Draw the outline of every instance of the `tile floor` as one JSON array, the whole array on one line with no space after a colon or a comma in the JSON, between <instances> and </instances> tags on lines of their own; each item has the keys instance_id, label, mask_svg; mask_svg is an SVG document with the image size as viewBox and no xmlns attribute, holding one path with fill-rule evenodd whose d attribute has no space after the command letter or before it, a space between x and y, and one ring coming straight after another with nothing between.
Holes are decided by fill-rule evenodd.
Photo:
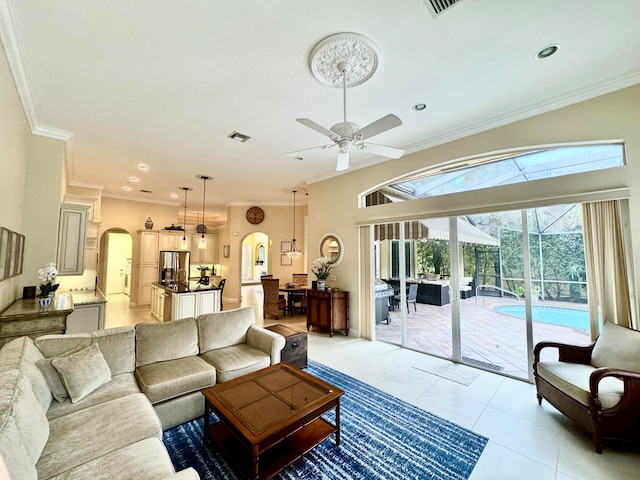
<instances>
[{"instance_id":1,"label":"tile floor","mask_svg":"<svg viewBox=\"0 0 640 480\"><path fill-rule=\"evenodd\" d=\"M534 386L525 382L464 366L455 367L478 372L478 377L468 387L426 372L415 367L435 366L449 363L444 360L382 342L372 342L336 334L330 339L326 333L310 331L308 341L310 358L359 379L415 405L488 437L489 441L471 476L471 480L532 480L589 480L593 479L628 480L640 478L640 447L605 443L603 454L595 454L589 437L543 400L542 407L537 404ZM128 297L109 295L107 310L106 328L152 321L148 309L128 309ZM261 286L243 286L243 306L254 306L257 323L267 325L281 323L305 329L305 318L300 315L263 321L261 313ZM225 309L241 305L225 305Z\"/></svg>"}]
</instances>

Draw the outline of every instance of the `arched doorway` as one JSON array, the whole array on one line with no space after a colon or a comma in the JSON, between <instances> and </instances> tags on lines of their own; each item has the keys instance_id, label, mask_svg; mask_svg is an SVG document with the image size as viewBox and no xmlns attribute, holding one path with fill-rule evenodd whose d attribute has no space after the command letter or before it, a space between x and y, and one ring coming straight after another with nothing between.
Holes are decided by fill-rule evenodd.
<instances>
[{"instance_id":1,"label":"arched doorway","mask_svg":"<svg viewBox=\"0 0 640 480\"><path fill-rule=\"evenodd\" d=\"M259 232L254 232L246 236L242 241L241 278L242 285L256 284L260 282L260 277L269 273L270 257L270 239L265 233Z\"/></svg>"},{"instance_id":2,"label":"arched doorway","mask_svg":"<svg viewBox=\"0 0 640 480\"><path fill-rule=\"evenodd\" d=\"M99 288L105 295L120 294L130 296L131 278L132 242L131 234L125 230L116 228L105 231L101 237L100 246L99 269Z\"/></svg>"}]
</instances>

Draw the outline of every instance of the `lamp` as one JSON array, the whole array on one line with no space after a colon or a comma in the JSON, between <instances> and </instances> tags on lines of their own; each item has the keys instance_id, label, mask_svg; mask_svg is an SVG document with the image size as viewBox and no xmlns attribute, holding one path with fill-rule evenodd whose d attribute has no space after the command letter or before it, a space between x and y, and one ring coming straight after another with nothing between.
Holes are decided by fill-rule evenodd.
<instances>
[{"instance_id":1,"label":"lamp","mask_svg":"<svg viewBox=\"0 0 640 480\"><path fill-rule=\"evenodd\" d=\"M205 223L205 209L206 187L206 181L207 181L213 178L205 175L198 175L197 177L203 180L203 196L202 213L203 217L202 220L202 224L199 224L197 228L198 233L201 233L201 237L198 243L197 248L202 250L207 248L207 243L206 239L204 235L207 230Z\"/></svg>"},{"instance_id":2,"label":"lamp","mask_svg":"<svg viewBox=\"0 0 640 480\"><path fill-rule=\"evenodd\" d=\"M302 254L302 251L297 248L295 234L296 230L295 229L295 209L296 205L295 200L295 196L298 190L292 190L293 196L293 233L291 245L291 249L285 253L290 257L295 258Z\"/></svg>"},{"instance_id":3,"label":"lamp","mask_svg":"<svg viewBox=\"0 0 640 480\"><path fill-rule=\"evenodd\" d=\"M188 250L189 246L186 239L186 221L187 199L187 192L193 188L187 187L179 187L184 190L184 205L183 228L183 238L179 246L179 250Z\"/></svg>"}]
</instances>

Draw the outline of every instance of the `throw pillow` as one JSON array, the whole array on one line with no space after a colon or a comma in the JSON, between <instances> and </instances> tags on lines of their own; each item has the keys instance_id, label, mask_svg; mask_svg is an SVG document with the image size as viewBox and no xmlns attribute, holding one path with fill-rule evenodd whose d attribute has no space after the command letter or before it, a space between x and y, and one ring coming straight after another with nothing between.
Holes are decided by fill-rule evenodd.
<instances>
[{"instance_id":1,"label":"throw pillow","mask_svg":"<svg viewBox=\"0 0 640 480\"><path fill-rule=\"evenodd\" d=\"M43 374L55 400L59 402L63 402L68 398L68 394L57 370L53 367L52 362L55 358L64 357L82 350L84 347L80 346L67 351L57 356L43 359L37 361L36 364L39 367Z\"/></svg>"},{"instance_id":2,"label":"throw pillow","mask_svg":"<svg viewBox=\"0 0 640 480\"><path fill-rule=\"evenodd\" d=\"M637 372L640 372L640 332L609 322L604 322L602 331L592 352L591 365L597 368L604 367L610 367L624 369Z\"/></svg>"},{"instance_id":3,"label":"throw pillow","mask_svg":"<svg viewBox=\"0 0 640 480\"><path fill-rule=\"evenodd\" d=\"M95 343L87 347L66 357L56 358L52 361L54 368L58 371L72 403L76 403L111 380L111 371L99 348L98 344Z\"/></svg>"}]
</instances>

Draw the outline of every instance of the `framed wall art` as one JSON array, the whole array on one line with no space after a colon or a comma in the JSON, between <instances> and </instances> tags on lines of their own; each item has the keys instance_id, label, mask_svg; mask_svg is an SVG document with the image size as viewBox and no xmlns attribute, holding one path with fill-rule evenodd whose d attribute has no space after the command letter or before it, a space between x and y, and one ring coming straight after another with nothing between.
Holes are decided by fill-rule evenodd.
<instances>
[{"instance_id":1,"label":"framed wall art","mask_svg":"<svg viewBox=\"0 0 640 480\"><path fill-rule=\"evenodd\" d=\"M281 241L281 253L285 253L291 251L292 246L292 242L290 241Z\"/></svg>"},{"instance_id":2,"label":"framed wall art","mask_svg":"<svg viewBox=\"0 0 640 480\"><path fill-rule=\"evenodd\" d=\"M18 275L22 274L25 242L25 236L2 227L0 227L0 281Z\"/></svg>"},{"instance_id":3,"label":"framed wall art","mask_svg":"<svg viewBox=\"0 0 640 480\"><path fill-rule=\"evenodd\" d=\"M292 259L289 255L285 254L281 254L281 266L291 266L292 264Z\"/></svg>"}]
</instances>

